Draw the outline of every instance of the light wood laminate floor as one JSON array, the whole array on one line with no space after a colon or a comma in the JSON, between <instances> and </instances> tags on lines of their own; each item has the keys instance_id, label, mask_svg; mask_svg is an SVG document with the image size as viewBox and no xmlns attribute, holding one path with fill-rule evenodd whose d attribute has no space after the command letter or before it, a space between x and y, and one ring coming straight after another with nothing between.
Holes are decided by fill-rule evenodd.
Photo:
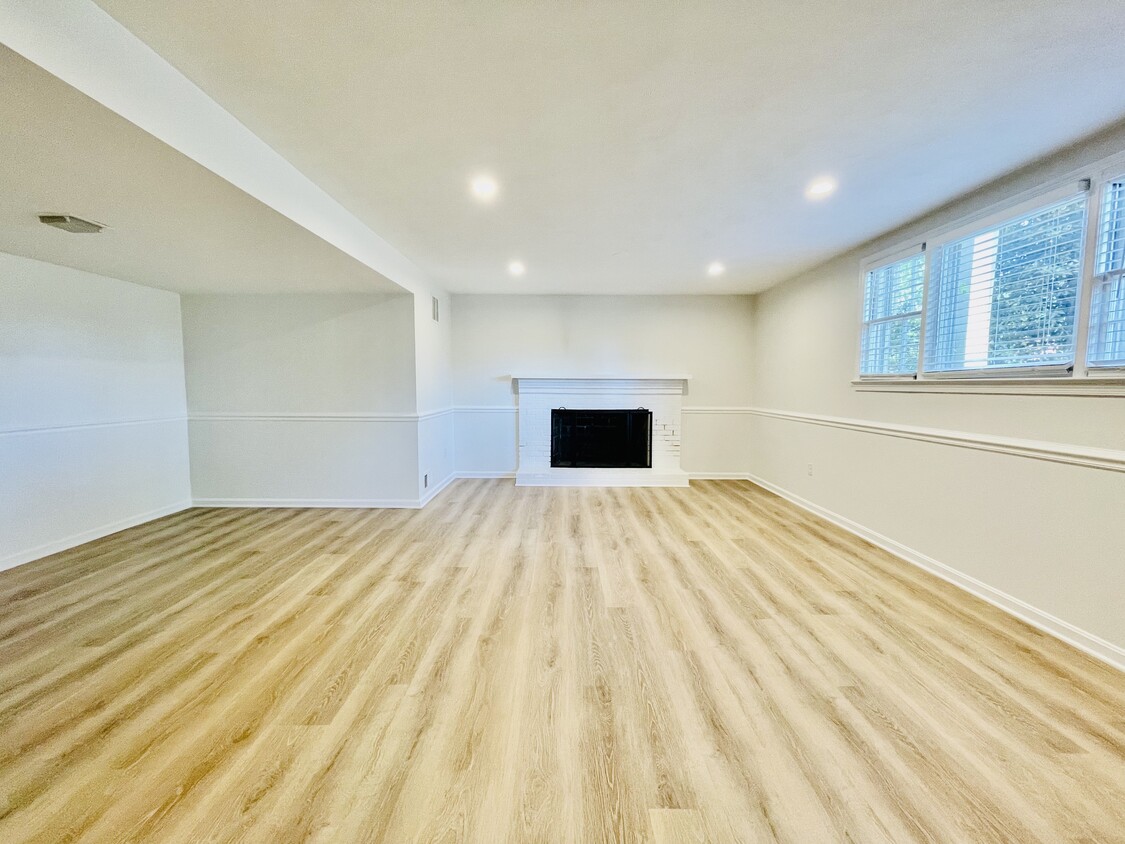
<instances>
[{"instance_id":1,"label":"light wood laminate floor","mask_svg":"<svg viewBox=\"0 0 1125 844\"><path fill-rule=\"evenodd\" d=\"M746 482L695 482L689 490L516 489L510 481L459 481L422 511L194 509L0 574L0 842L18 842L503 842L1125 842L1125 676Z\"/></svg>"}]
</instances>

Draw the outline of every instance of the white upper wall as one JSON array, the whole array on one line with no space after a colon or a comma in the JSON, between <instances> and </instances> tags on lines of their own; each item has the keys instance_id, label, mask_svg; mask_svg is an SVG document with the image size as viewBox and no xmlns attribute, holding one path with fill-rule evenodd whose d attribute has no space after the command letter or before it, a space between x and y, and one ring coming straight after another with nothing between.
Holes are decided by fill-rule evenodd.
<instances>
[{"instance_id":1,"label":"white upper wall","mask_svg":"<svg viewBox=\"0 0 1125 844\"><path fill-rule=\"evenodd\" d=\"M184 295L183 313L188 402L191 413L412 413L415 408L414 325L413 296L405 294L326 294L258 296Z\"/></svg>"},{"instance_id":2,"label":"white upper wall","mask_svg":"<svg viewBox=\"0 0 1125 844\"><path fill-rule=\"evenodd\" d=\"M578 376L691 376L684 406L748 405L751 397L750 361L752 346L749 296L674 296L650 297L577 296L453 296L453 349L454 403L459 406L513 406L511 375Z\"/></svg>"},{"instance_id":3,"label":"white upper wall","mask_svg":"<svg viewBox=\"0 0 1125 844\"><path fill-rule=\"evenodd\" d=\"M0 430L82 425L185 416L185 403L179 296L171 293L0 252Z\"/></svg>"},{"instance_id":4,"label":"white upper wall","mask_svg":"<svg viewBox=\"0 0 1125 844\"><path fill-rule=\"evenodd\" d=\"M446 294L422 292L414 293L414 336L418 410L424 413L449 408L452 399L452 318L450 297ZM433 320L433 298L438 300L438 321Z\"/></svg>"}]
</instances>

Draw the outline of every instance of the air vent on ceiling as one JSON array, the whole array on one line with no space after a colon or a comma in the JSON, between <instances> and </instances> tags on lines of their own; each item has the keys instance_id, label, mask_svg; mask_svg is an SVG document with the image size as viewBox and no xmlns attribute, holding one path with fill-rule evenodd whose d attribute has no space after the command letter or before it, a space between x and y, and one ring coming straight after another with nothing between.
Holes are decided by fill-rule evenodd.
<instances>
[{"instance_id":1,"label":"air vent on ceiling","mask_svg":"<svg viewBox=\"0 0 1125 844\"><path fill-rule=\"evenodd\" d=\"M107 227L102 224L70 215L46 214L39 214L39 220L43 223L71 233L98 233Z\"/></svg>"}]
</instances>

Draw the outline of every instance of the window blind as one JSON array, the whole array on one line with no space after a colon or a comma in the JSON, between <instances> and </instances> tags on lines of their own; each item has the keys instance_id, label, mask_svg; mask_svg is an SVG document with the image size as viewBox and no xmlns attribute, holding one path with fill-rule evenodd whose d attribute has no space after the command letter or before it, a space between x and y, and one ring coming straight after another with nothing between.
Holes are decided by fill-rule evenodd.
<instances>
[{"instance_id":1,"label":"window blind","mask_svg":"<svg viewBox=\"0 0 1125 844\"><path fill-rule=\"evenodd\" d=\"M876 268L867 273L865 282L864 321L860 371L860 375L878 375L913 374L917 371L921 326L921 315L925 266L925 254L921 252L915 256Z\"/></svg>"},{"instance_id":2,"label":"window blind","mask_svg":"<svg viewBox=\"0 0 1125 844\"><path fill-rule=\"evenodd\" d=\"M1066 366L1074 361L1077 293L1080 281L1086 205L1084 195L1078 195L961 239L941 245L935 254L927 306L925 365L926 372L973 371L1016 368Z\"/></svg>"},{"instance_id":3,"label":"window blind","mask_svg":"<svg viewBox=\"0 0 1125 844\"><path fill-rule=\"evenodd\" d=\"M1095 277L1091 298L1087 362L1090 367L1125 366L1125 176L1106 184L1099 225L1095 267Z\"/></svg>"}]
</instances>

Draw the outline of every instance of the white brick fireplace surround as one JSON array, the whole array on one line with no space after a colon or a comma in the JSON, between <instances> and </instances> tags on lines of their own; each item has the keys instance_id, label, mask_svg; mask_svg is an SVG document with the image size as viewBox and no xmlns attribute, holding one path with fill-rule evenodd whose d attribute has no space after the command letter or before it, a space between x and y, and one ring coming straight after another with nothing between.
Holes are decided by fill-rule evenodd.
<instances>
[{"instance_id":1,"label":"white brick fireplace surround","mask_svg":"<svg viewBox=\"0 0 1125 844\"><path fill-rule=\"evenodd\" d=\"M688 379L684 376L671 377L573 377L567 378L513 377L519 397L518 418L519 447L516 485L563 486L688 486L688 476L680 466L683 397ZM643 407L653 412L652 468L573 468L551 467L551 410L560 407L571 409L631 409Z\"/></svg>"}]
</instances>

